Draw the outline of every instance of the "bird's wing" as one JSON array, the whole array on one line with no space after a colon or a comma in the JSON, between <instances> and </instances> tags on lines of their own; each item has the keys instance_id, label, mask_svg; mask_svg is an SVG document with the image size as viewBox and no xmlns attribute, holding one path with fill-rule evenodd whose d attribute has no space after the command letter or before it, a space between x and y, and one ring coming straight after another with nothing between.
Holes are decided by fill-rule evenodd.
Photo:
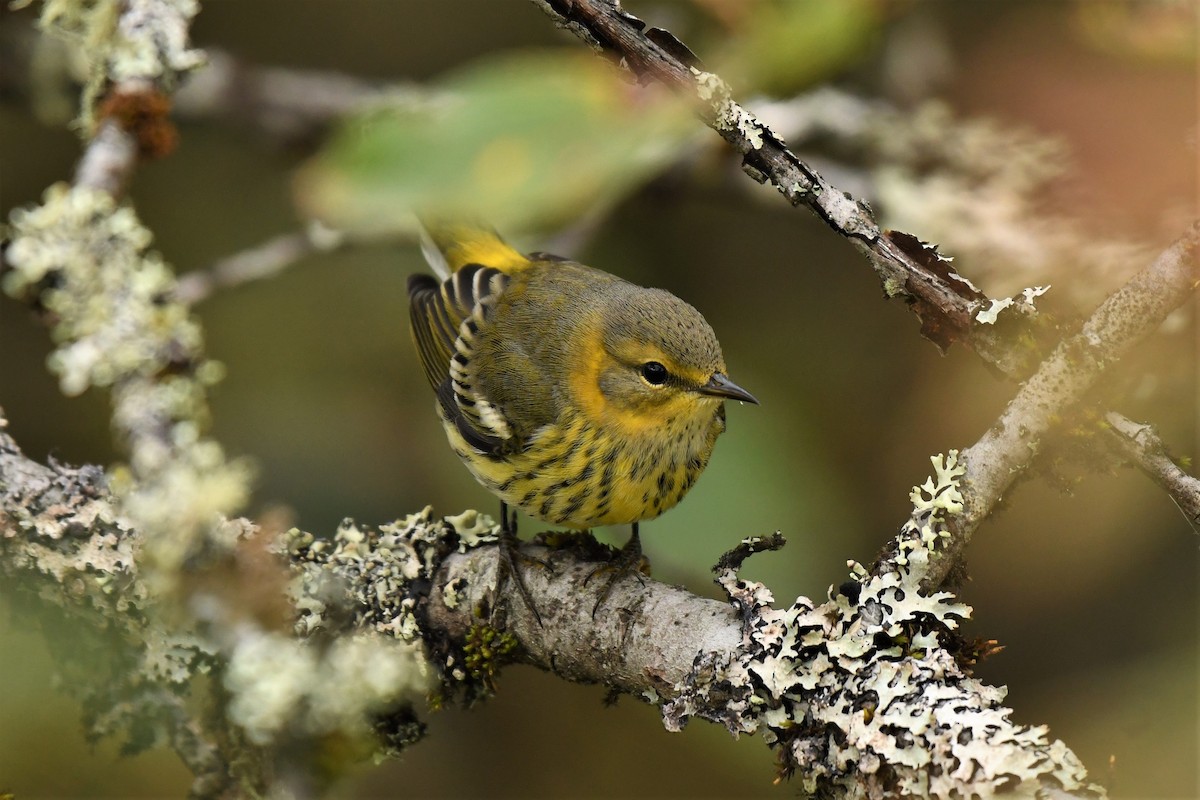
<instances>
[{"instance_id":1,"label":"bird's wing","mask_svg":"<svg viewBox=\"0 0 1200 800\"><path fill-rule=\"evenodd\" d=\"M451 377L452 365L459 351L458 341L465 333L468 340L473 340L480 326L487 324L492 306L509 281L508 277L498 270L473 263L460 269L440 284L434 277L422 274L411 275L408 280L411 330L423 368L432 387L437 390L442 383ZM464 328L469 319L472 324Z\"/></svg>"},{"instance_id":2,"label":"bird's wing","mask_svg":"<svg viewBox=\"0 0 1200 800\"><path fill-rule=\"evenodd\" d=\"M427 378L437 393L444 413L453 421L466 441L482 452L500 453L513 436L513 431L503 414L480 390L473 360L475 347L480 335L490 324L495 303L509 283L510 275L529 266L530 261L502 241L496 234L485 229L457 226L429 227L429 240L443 260L442 267L453 269L448 278L441 282L427 275L412 275L408 282L412 334Z\"/></svg>"}]
</instances>

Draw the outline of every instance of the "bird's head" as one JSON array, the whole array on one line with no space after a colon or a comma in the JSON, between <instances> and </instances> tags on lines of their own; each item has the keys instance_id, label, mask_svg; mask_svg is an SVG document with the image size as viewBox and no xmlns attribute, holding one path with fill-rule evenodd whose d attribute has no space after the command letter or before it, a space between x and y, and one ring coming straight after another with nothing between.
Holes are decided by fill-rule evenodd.
<instances>
[{"instance_id":1,"label":"bird's head","mask_svg":"<svg viewBox=\"0 0 1200 800\"><path fill-rule=\"evenodd\" d=\"M655 428L669 429L701 419L713 419L725 399L756 403L754 396L728 379L722 351L712 328L697 309L666 291L625 285L604 304L586 360L591 361L591 368L586 371L594 382L595 399L601 401L608 412L633 432L652 433Z\"/></svg>"}]
</instances>

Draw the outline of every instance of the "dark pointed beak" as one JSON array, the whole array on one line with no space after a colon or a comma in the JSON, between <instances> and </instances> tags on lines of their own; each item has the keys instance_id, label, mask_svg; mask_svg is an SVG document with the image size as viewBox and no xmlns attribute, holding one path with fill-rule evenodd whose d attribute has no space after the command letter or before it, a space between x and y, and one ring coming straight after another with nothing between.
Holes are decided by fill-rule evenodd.
<instances>
[{"instance_id":1,"label":"dark pointed beak","mask_svg":"<svg viewBox=\"0 0 1200 800\"><path fill-rule=\"evenodd\" d=\"M758 400L750 393L733 382L727 377L720 373L715 373L708 382L698 389L698 393L710 396L732 399L755 404L759 404Z\"/></svg>"}]
</instances>

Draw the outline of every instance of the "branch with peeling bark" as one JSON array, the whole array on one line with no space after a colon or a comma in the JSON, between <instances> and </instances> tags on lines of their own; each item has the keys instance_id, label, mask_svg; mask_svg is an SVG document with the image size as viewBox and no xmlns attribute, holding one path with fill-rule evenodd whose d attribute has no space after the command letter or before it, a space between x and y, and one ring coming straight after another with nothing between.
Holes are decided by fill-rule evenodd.
<instances>
[{"instance_id":1,"label":"branch with peeling bark","mask_svg":"<svg viewBox=\"0 0 1200 800\"><path fill-rule=\"evenodd\" d=\"M668 32L650 27L609 0L532 0L552 18L600 52L619 60L638 80L662 82L693 98L703 120L742 155L744 168L758 183L769 182L794 206L805 205L866 255L890 298L903 298L922 320L922 333L943 349L958 341L968 345L987 363L1011 378L1023 380L1033 373L996 426L964 454L967 513L943 532L950 543L945 554L932 560L927 586L938 586L958 563L974 529L987 517L1005 489L1036 455L1036 440L1049 430L1052 416L1077 402L1105 368L1158 326L1169 312L1191 296L1199 280L1195 252L1200 226L1195 225L1146 270L1102 304L1082 332L1066 340L1038 366L1036 350L1017 347L998 335L984 312L998 305L960 276L935 251L908 234L882 231L869 207L831 185L787 148L786 143L732 98L731 89L717 76L697 68L688 48ZM1160 469L1147 471L1183 508L1191 502L1187 487ZM1003 302L1016 314L1034 316L1033 297L1029 294ZM1125 426L1136 424L1119 416Z\"/></svg>"}]
</instances>

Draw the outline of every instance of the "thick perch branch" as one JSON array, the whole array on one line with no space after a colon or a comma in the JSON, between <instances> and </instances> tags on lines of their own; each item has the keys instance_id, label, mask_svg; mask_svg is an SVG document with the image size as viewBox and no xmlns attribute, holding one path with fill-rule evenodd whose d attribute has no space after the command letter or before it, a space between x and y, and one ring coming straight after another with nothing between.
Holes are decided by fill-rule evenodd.
<instances>
[{"instance_id":1,"label":"thick perch branch","mask_svg":"<svg viewBox=\"0 0 1200 800\"><path fill-rule=\"evenodd\" d=\"M796 770L806 790L859 798L895 794L987 797L1004 789L1034 796L1101 797L1065 744L1048 741L1043 730L1011 723L1002 691L979 683L960 664L969 655L953 632L970 610L944 593L927 597L916 591L915 578L900 571L858 583L818 605L803 597L787 608L774 609L767 589L736 577L742 558L782 542L750 540L723 561L718 578L731 603L708 600L650 580L626 577L601 609L610 622L597 626L591 612L601 587L586 580L594 565L573 546L537 551L551 566L526 570L546 625L538 626L510 582L506 596L493 598L496 528L473 512L439 521L426 511L375 531L345 523L330 543L293 530L282 540L293 575L298 630L323 641L299 651L341 663L337 644L364 635L422 640L449 690L478 691L505 658L518 658L575 681L602 682L662 705L666 725L678 729L694 716L720 723L733 733L759 733L780 751L787 771ZM131 643L143 670L169 670L185 681L194 634L169 633L132 601L147 596L136 560L142 539L120 521L97 471L32 465L0 429L0 571L37 591L44 586L66 612L103 629L120 619ZM408 741L418 731L411 716L394 705L395 695L362 695L362 680L320 680L303 703L288 698L286 677L259 672L289 652L287 638L267 639L269 661L251 665L269 692L243 691L236 712L252 736L264 720L314 704L349 714L374 709L390 742ZM207 785L223 786L211 747L183 715L171 729ZM508 617L504 635L487 625L480 614L498 600ZM381 670L405 657L399 649L381 660L364 659L360 669ZM235 682L245 647L227 668L226 683ZM253 526L235 520L247 543ZM65 582L75 582L74 592L52 591ZM170 641L167 661L159 639Z\"/></svg>"},{"instance_id":2,"label":"thick perch branch","mask_svg":"<svg viewBox=\"0 0 1200 800\"><path fill-rule=\"evenodd\" d=\"M536 601L543 624L539 626L518 595L510 591L499 601L506 612L505 630L522 642L521 659L573 682L602 683L631 694L644 695L653 691L666 700L677 696L676 686L683 684L698 653L733 654L741 643L741 628L737 614L729 603L697 597L689 592L648 579L628 577L619 582L593 621L592 612L604 587L603 581L587 581L595 565L568 551L526 548L529 554L548 561L550 568L526 568L525 581ZM492 606L497 554L491 546L448 556L438 573L426 607L429 629L463 641L469 629L480 622L475 610ZM453 608L448 603L448 588L453 596Z\"/></svg>"}]
</instances>

